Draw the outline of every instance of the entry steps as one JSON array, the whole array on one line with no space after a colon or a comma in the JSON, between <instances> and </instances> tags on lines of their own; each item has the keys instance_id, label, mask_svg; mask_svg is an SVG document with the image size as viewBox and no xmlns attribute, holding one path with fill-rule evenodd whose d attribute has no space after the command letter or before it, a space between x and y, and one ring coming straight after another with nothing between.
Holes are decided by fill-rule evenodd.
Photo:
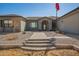
<instances>
[{"instance_id":1,"label":"entry steps","mask_svg":"<svg viewBox=\"0 0 79 59\"><path fill-rule=\"evenodd\" d=\"M53 39L27 39L29 40L25 40L23 43L23 46L20 48L27 50L45 50L56 49L55 45L53 44L55 44L55 40Z\"/></svg>"}]
</instances>

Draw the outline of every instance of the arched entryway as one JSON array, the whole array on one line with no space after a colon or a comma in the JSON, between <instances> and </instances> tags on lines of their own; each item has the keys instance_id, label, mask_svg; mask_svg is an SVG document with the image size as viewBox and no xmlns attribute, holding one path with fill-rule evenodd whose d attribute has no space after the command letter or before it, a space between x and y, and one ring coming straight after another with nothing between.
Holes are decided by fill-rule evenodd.
<instances>
[{"instance_id":1,"label":"arched entryway","mask_svg":"<svg viewBox=\"0 0 79 59\"><path fill-rule=\"evenodd\" d=\"M48 22L49 21L46 20L42 21L42 30L46 30L44 31L48 30Z\"/></svg>"}]
</instances>

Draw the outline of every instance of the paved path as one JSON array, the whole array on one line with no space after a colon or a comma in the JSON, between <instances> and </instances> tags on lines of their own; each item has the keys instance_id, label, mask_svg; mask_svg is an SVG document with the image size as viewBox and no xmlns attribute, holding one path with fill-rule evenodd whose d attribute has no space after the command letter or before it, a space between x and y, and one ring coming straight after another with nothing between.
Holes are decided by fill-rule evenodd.
<instances>
[{"instance_id":1,"label":"paved path","mask_svg":"<svg viewBox=\"0 0 79 59\"><path fill-rule=\"evenodd\" d=\"M21 47L22 49L31 50L45 50L56 49L56 47L54 45L54 39L53 41L49 38L48 38L46 34L42 32L34 32L31 37L27 40L26 39L24 43L23 41L23 46Z\"/></svg>"},{"instance_id":2,"label":"paved path","mask_svg":"<svg viewBox=\"0 0 79 59\"><path fill-rule=\"evenodd\" d=\"M28 39L48 39L48 38L45 33L41 32L34 32L33 35Z\"/></svg>"}]
</instances>

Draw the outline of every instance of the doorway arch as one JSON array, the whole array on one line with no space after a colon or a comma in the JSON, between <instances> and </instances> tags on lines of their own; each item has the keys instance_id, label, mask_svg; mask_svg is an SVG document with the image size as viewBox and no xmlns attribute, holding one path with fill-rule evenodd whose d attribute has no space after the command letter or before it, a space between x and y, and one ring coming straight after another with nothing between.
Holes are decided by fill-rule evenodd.
<instances>
[{"instance_id":1,"label":"doorway arch","mask_svg":"<svg viewBox=\"0 0 79 59\"><path fill-rule=\"evenodd\" d=\"M47 20L43 20L42 23L42 30L46 31L47 29L48 31L48 21Z\"/></svg>"}]
</instances>

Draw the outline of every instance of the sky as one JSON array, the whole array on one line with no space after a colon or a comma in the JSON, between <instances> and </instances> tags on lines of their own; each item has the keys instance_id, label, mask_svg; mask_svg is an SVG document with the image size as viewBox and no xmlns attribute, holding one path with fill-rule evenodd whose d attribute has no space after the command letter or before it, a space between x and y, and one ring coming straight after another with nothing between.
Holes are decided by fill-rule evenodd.
<instances>
[{"instance_id":1,"label":"sky","mask_svg":"<svg viewBox=\"0 0 79 59\"><path fill-rule=\"evenodd\" d=\"M0 15L14 14L20 15L26 17L27 17L30 16L28 17L33 16L56 16L56 12L55 3L0 3ZM79 3L60 3L60 10L58 12L58 16L62 16L72 10L78 7L79 7Z\"/></svg>"}]
</instances>

